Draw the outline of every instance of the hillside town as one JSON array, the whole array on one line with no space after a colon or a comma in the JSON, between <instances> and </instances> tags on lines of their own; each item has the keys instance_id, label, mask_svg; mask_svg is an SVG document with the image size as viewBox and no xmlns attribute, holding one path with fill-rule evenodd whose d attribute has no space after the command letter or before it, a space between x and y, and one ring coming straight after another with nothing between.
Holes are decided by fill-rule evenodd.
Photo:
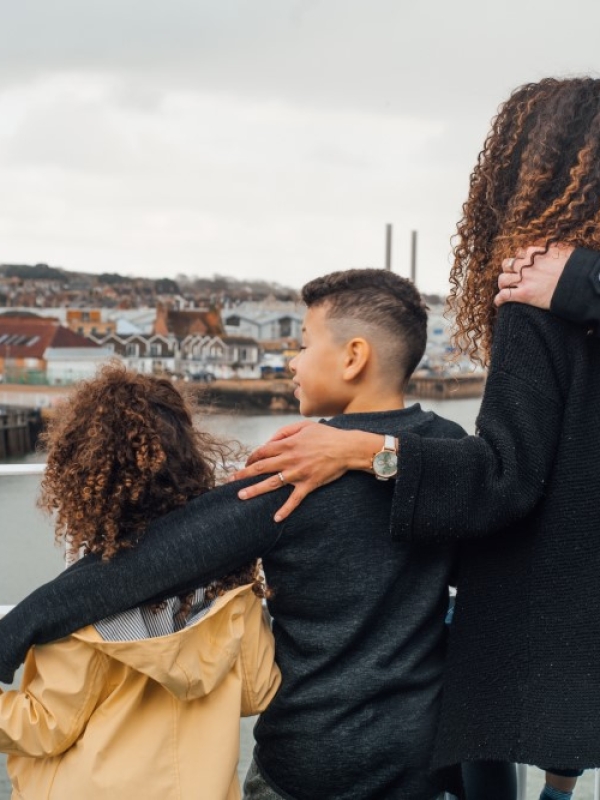
<instances>
[{"instance_id":1,"label":"hillside town","mask_svg":"<svg viewBox=\"0 0 600 800\"><path fill-rule=\"evenodd\" d=\"M289 377L288 364L299 348L304 307L296 290L263 282L241 282L225 278L201 279L178 276L177 280L129 278L113 274L94 275L70 272L41 264L36 266L0 265L0 375L4 383L57 386L65 386L94 374L99 364L112 358L121 359L128 367L143 373L164 374L186 381L208 383L219 380ZM447 374L450 345L442 298L428 295L429 316L428 349L419 369L434 374Z\"/></svg>"}]
</instances>

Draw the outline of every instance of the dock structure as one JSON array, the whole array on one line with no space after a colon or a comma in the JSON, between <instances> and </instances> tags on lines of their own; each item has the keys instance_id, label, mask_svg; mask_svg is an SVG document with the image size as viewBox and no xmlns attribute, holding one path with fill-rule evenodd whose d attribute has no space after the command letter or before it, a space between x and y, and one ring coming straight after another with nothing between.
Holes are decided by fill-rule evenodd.
<instances>
[{"instance_id":1,"label":"dock structure","mask_svg":"<svg viewBox=\"0 0 600 800\"><path fill-rule=\"evenodd\" d=\"M0 411L0 461L13 458L20 458L32 452L35 448L37 437L41 429L41 416L39 411L25 408L1 406Z\"/></svg>"}]
</instances>

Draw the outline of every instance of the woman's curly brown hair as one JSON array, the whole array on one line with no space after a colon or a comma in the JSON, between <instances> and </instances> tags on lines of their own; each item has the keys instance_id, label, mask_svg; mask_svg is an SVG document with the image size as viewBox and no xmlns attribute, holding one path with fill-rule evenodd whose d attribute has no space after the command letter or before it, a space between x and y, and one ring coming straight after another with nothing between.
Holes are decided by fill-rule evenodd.
<instances>
[{"instance_id":1,"label":"woman's curly brown hair","mask_svg":"<svg viewBox=\"0 0 600 800\"><path fill-rule=\"evenodd\" d=\"M55 516L55 534L58 541L64 542L69 555L96 553L107 561L123 548L134 546L152 520L169 512L215 486L217 470L237 453L233 444L229 445L194 427L194 407L168 379L136 373L115 362L100 369L96 377L80 383L52 417L40 442L49 450L38 506ZM256 561L210 585L209 596L214 597L235 586L253 582L257 594L263 596L263 586Z\"/></svg>"},{"instance_id":2,"label":"woman's curly brown hair","mask_svg":"<svg viewBox=\"0 0 600 800\"><path fill-rule=\"evenodd\" d=\"M514 254L518 248L533 244L548 247L554 242L600 249L600 79L583 78L547 79L519 87L499 110L470 179L470 188L455 238L449 307L455 318L454 342L459 351L482 363L488 363L496 313L493 302L502 260Z\"/></svg>"}]
</instances>

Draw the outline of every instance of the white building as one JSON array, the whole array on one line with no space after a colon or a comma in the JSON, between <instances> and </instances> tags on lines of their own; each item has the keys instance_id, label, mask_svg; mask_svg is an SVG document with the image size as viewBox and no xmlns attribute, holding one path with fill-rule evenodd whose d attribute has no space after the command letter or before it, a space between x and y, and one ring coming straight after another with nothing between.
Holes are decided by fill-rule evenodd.
<instances>
[{"instance_id":1,"label":"white building","mask_svg":"<svg viewBox=\"0 0 600 800\"><path fill-rule=\"evenodd\" d=\"M244 302L237 305L221 309L221 315L226 332L231 335L251 337L259 341L271 341L281 339L300 339L303 319L306 310L304 304L271 300L259 302Z\"/></svg>"},{"instance_id":2,"label":"white building","mask_svg":"<svg viewBox=\"0 0 600 800\"><path fill-rule=\"evenodd\" d=\"M114 358L115 354L108 348L74 347L65 348L57 347L49 347L44 352L44 358L46 362L46 380L49 385L67 385L83 379L92 378L99 366Z\"/></svg>"}]
</instances>

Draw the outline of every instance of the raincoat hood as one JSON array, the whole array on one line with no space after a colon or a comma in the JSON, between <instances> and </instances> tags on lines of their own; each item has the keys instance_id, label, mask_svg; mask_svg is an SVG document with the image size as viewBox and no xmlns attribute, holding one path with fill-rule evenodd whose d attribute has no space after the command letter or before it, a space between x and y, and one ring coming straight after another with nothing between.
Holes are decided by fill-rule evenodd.
<instances>
[{"instance_id":1,"label":"raincoat hood","mask_svg":"<svg viewBox=\"0 0 600 800\"><path fill-rule=\"evenodd\" d=\"M171 634L127 641L106 641L94 626L88 626L73 635L94 648L160 684L177 699L187 701L208 695L219 685L238 657L241 640L245 630L244 619L246 597L251 593L251 586L245 585L227 593L212 604L205 615L191 625Z\"/></svg>"}]
</instances>

